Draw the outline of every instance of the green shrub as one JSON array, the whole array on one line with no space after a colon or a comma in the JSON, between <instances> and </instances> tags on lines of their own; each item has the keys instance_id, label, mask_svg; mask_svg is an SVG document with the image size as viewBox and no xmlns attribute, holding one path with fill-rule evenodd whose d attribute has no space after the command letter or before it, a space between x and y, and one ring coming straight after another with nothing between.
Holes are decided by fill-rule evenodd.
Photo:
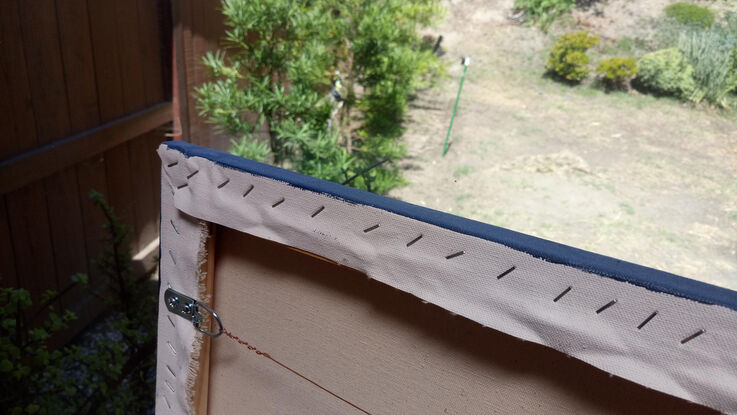
<instances>
[{"instance_id":1,"label":"green shrub","mask_svg":"<svg viewBox=\"0 0 737 415\"><path fill-rule=\"evenodd\" d=\"M105 298L115 312L107 319L105 336L95 335L93 339L54 349L47 344L77 316L69 310L56 310L59 300L65 301L64 295L79 285L88 285L88 277L82 274L72 275L70 284L60 291L46 290L37 304L33 304L31 294L26 289L0 288L0 391L0 404L5 414L51 414L60 415L146 413L151 412L155 396L154 386L156 331L156 303L155 288L137 282L131 272L131 256L126 243L130 228L120 223L113 211L100 194L92 191L90 197L106 216L104 250L96 261L99 270L106 278ZM99 287L89 287L93 294L100 296Z\"/></svg>"},{"instance_id":2,"label":"green shrub","mask_svg":"<svg viewBox=\"0 0 737 415\"><path fill-rule=\"evenodd\" d=\"M706 28L711 27L715 18L715 14L711 9L688 3L679 2L671 4L665 8L665 13L668 17L672 18L681 23L697 27Z\"/></svg>"},{"instance_id":3,"label":"green shrub","mask_svg":"<svg viewBox=\"0 0 737 415\"><path fill-rule=\"evenodd\" d=\"M417 90L430 84L434 74L442 74L442 66L429 48L416 47L422 42L417 29L432 22L441 12L438 0L322 0L306 1L280 0L221 0L227 29L223 45L229 49L228 55L221 51L207 54L202 61L216 79L195 89L200 114L233 138L231 152L329 180L341 182L357 174L361 176L350 183L356 187L384 192L402 180L394 162L404 154L394 143L403 133L402 125L408 100ZM268 128L268 136L261 144L253 135L261 124ZM389 161L376 166L376 171L366 170L376 159ZM254 123L248 114L259 114L259 121Z\"/></svg>"},{"instance_id":4,"label":"green shrub","mask_svg":"<svg viewBox=\"0 0 737 415\"><path fill-rule=\"evenodd\" d=\"M517 10L525 10L525 18L528 22L537 23L545 31L557 17L570 10L576 6L576 0L515 0L514 7Z\"/></svg>"},{"instance_id":5,"label":"green shrub","mask_svg":"<svg viewBox=\"0 0 737 415\"><path fill-rule=\"evenodd\" d=\"M553 45L545 68L551 73L563 79L570 81L578 82L584 79L590 71L588 65L590 61L586 53L589 48L600 43L600 38L597 36L590 36L586 30L581 32L569 33L560 36Z\"/></svg>"},{"instance_id":6,"label":"green shrub","mask_svg":"<svg viewBox=\"0 0 737 415\"><path fill-rule=\"evenodd\" d=\"M629 90L629 84L638 71L636 60L635 58L630 58L612 57L614 58L605 59L601 61L597 69L597 71L603 78L608 85L612 87L627 87Z\"/></svg>"},{"instance_id":7,"label":"green shrub","mask_svg":"<svg viewBox=\"0 0 737 415\"><path fill-rule=\"evenodd\" d=\"M682 33L678 41L679 48L693 67L693 76L696 86L691 99L698 102L704 99L716 105L727 106L726 98L729 93L737 87L737 69L735 59L735 49L737 45L737 34L720 26L716 26L710 29L695 29Z\"/></svg>"},{"instance_id":8,"label":"green shrub","mask_svg":"<svg viewBox=\"0 0 737 415\"><path fill-rule=\"evenodd\" d=\"M657 93L690 99L695 89L695 84L693 78L693 68L688 62L683 53L677 48L670 48L656 51L645 55L637 62L638 69L637 82L644 88Z\"/></svg>"}]
</instances>

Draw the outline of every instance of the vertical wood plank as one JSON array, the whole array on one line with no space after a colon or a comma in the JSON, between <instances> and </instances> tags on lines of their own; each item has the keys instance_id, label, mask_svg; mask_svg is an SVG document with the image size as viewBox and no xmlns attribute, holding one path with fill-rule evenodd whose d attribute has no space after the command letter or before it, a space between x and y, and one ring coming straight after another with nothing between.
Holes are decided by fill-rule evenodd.
<instances>
[{"instance_id":1,"label":"vertical wood plank","mask_svg":"<svg viewBox=\"0 0 737 415\"><path fill-rule=\"evenodd\" d=\"M194 88L210 80L209 73L201 62L202 56L208 51L218 48L225 29L222 15L219 10L217 2L190 1L184 4L189 4L191 11L191 35L189 48L185 45L188 87L189 112L188 116L190 124L189 131L193 143L220 150L228 150L230 138L222 134L218 134L212 126L206 123L204 118L199 115L194 94Z\"/></svg>"},{"instance_id":2,"label":"vertical wood plank","mask_svg":"<svg viewBox=\"0 0 737 415\"><path fill-rule=\"evenodd\" d=\"M186 0L173 0L171 3L171 11L173 23L172 38L172 101L174 114L173 121L173 140L181 140L190 141L189 124L188 95L187 90L188 86L186 66L187 60L186 44L187 42L185 32L188 33L189 9L185 8Z\"/></svg>"},{"instance_id":3,"label":"vertical wood plank","mask_svg":"<svg viewBox=\"0 0 737 415\"><path fill-rule=\"evenodd\" d=\"M14 251L11 239L10 226L9 218L6 210L5 197L0 197L0 287L18 287L18 282L15 264Z\"/></svg>"},{"instance_id":4,"label":"vertical wood plank","mask_svg":"<svg viewBox=\"0 0 737 415\"><path fill-rule=\"evenodd\" d=\"M61 52L63 60L68 100L70 108L70 123L72 131L81 131L98 125L100 120L98 109L94 61L86 0L57 0L56 4L59 23L59 33L61 41Z\"/></svg>"},{"instance_id":5,"label":"vertical wood plank","mask_svg":"<svg viewBox=\"0 0 737 415\"><path fill-rule=\"evenodd\" d=\"M173 6L171 0L156 0L157 7L156 12L158 30L160 42L159 45L159 53L162 69L161 73L165 100L171 100L172 96L173 50L173 35L174 29L172 12Z\"/></svg>"},{"instance_id":6,"label":"vertical wood plank","mask_svg":"<svg viewBox=\"0 0 737 415\"><path fill-rule=\"evenodd\" d=\"M29 2L20 2L21 25L33 106L39 145L48 143L67 134L70 130L68 105L62 60L59 48L60 44L55 5L54 0L38 0Z\"/></svg>"},{"instance_id":7,"label":"vertical wood plank","mask_svg":"<svg viewBox=\"0 0 737 415\"><path fill-rule=\"evenodd\" d=\"M130 113L143 108L145 104L145 99L142 63L139 39L139 32L137 2L128 0L116 0L114 3L116 15L117 33L117 45L120 55L119 63L123 85L123 100L125 112Z\"/></svg>"},{"instance_id":8,"label":"vertical wood plank","mask_svg":"<svg viewBox=\"0 0 737 415\"><path fill-rule=\"evenodd\" d=\"M124 115L121 73L119 62L119 54L117 46L117 28L115 10L108 1L88 1L88 8L97 90L100 121L105 122Z\"/></svg>"},{"instance_id":9,"label":"vertical wood plank","mask_svg":"<svg viewBox=\"0 0 737 415\"><path fill-rule=\"evenodd\" d=\"M2 87L3 95L0 106L3 111L0 115L0 127L7 136L0 141L0 160L35 148L37 144L30 89L27 72L25 52L23 46L22 32L20 26L18 5L17 1L4 1L0 15L0 44L2 48L0 55L0 87Z\"/></svg>"},{"instance_id":10,"label":"vertical wood plank","mask_svg":"<svg viewBox=\"0 0 737 415\"><path fill-rule=\"evenodd\" d=\"M184 82L183 87L183 95L180 96L180 104L186 103L186 107L181 108L186 109L188 122L187 129L188 136L182 138L193 143L200 144L202 139L196 136L195 125L195 121L198 116L196 112L196 102L191 97L190 93L194 87L199 85L196 76L196 67L198 63L194 57L193 44L194 29L193 28L193 6L194 0L180 0L179 5L181 17L182 33L182 46L183 52L182 57L184 72L184 79L180 79L179 82Z\"/></svg>"},{"instance_id":11,"label":"vertical wood plank","mask_svg":"<svg viewBox=\"0 0 737 415\"><path fill-rule=\"evenodd\" d=\"M80 205L81 211L84 218L84 226L85 246L87 254L87 267L89 274L89 284L91 288L96 290L106 284L105 277L98 268L96 264L96 259L103 251L105 247L103 240L107 236L103 226L107 221L100 209L94 205L87 195L93 190L107 196L108 192L106 178L105 161L101 154L77 165L77 174L78 186L81 194ZM97 301L96 305L98 309L102 308L102 303Z\"/></svg>"},{"instance_id":12,"label":"vertical wood plank","mask_svg":"<svg viewBox=\"0 0 737 415\"><path fill-rule=\"evenodd\" d=\"M124 0L117 0L114 2L116 13L117 35L117 46L120 52L120 67L123 85L123 100L125 112L130 113L145 107L146 103L141 54L139 39L138 6L136 1ZM113 192L119 191L124 194L111 196L111 200L116 200L117 204L131 203L123 208L126 214L130 214L128 223L133 227L130 239L134 254L144 247L140 233L146 221L145 217L139 216L142 211L137 208L141 200L141 195L138 194L138 183L132 181L130 185L119 187L111 186ZM117 168L108 170L108 182L115 182L122 185L126 180L130 181L134 169L129 160L140 158L138 154L130 155L130 148L127 144L119 147L126 147L125 159L121 154L116 160Z\"/></svg>"},{"instance_id":13,"label":"vertical wood plank","mask_svg":"<svg viewBox=\"0 0 737 415\"><path fill-rule=\"evenodd\" d=\"M46 206L43 183L38 182L17 190L6 195L7 210L14 253L16 268L19 278L19 287L27 289L30 293L34 304L37 306L42 292L47 289L58 289L51 238L51 234Z\"/></svg>"},{"instance_id":14,"label":"vertical wood plank","mask_svg":"<svg viewBox=\"0 0 737 415\"><path fill-rule=\"evenodd\" d=\"M129 18L130 12L125 16L118 16L120 8L125 13L125 2L121 1L112 2L89 1L88 5L90 20L97 85L100 119L104 122L124 115L133 105L125 100L130 94L123 91L137 86L124 84L124 70L131 67L127 61L120 47L126 47L126 34L137 32L137 23L131 27L119 27L119 20ZM127 145L123 144L104 153L107 194L104 195L123 221L134 228L129 244L130 249L136 250L135 230L136 226L132 209L132 196L130 183ZM140 72L140 67L130 69ZM139 94L142 87L138 84Z\"/></svg>"},{"instance_id":15,"label":"vertical wood plank","mask_svg":"<svg viewBox=\"0 0 737 415\"><path fill-rule=\"evenodd\" d=\"M191 10L191 43L187 62L188 70L187 79L192 82L188 87L188 97L190 104L189 108L190 132L192 139L194 143L208 147L213 147L206 127L201 121L197 108L197 102L194 91L194 88L199 86L207 80L206 72L201 62L201 58L206 51L205 47L207 43L205 35L208 31L206 27L206 12L207 6L215 7L206 2L193 0L189 2Z\"/></svg>"},{"instance_id":16,"label":"vertical wood plank","mask_svg":"<svg viewBox=\"0 0 737 415\"><path fill-rule=\"evenodd\" d=\"M83 220L81 213L78 184L75 169L70 167L46 179L44 187L47 201L55 268L59 279L58 286L63 289L70 283L69 277L77 272L88 273ZM82 290L76 290L61 298L62 305L74 303L74 299L86 295Z\"/></svg>"},{"instance_id":17,"label":"vertical wood plank","mask_svg":"<svg viewBox=\"0 0 737 415\"><path fill-rule=\"evenodd\" d=\"M160 45L162 40L159 36L157 2L150 0L138 0L139 32L139 42L142 59L143 78L144 84L145 101L148 106L164 100L164 94L162 70L162 57L160 51Z\"/></svg>"},{"instance_id":18,"label":"vertical wood plank","mask_svg":"<svg viewBox=\"0 0 737 415\"><path fill-rule=\"evenodd\" d=\"M134 254L138 251L137 237L135 231L138 227L135 217L134 205L135 197L133 187L130 180L129 163L129 154L127 142L105 152L106 172L108 192L107 197L108 202L114 209L122 223L130 226L135 230L130 234L129 241L129 246L132 250Z\"/></svg>"},{"instance_id":19,"label":"vertical wood plank","mask_svg":"<svg viewBox=\"0 0 737 415\"><path fill-rule=\"evenodd\" d=\"M145 134L128 142L128 150L130 157L130 169L131 181L133 185L133 191L135 199L134 210L138 227L136 235L138 239L136 244L139 250L142 249L149 243L156 238L158 231L156 227L156 220L157 208L154 204L152 183L150 179L151 169L151 156L150 154L153 150L149 142L149 134Z\"/></svg>"}]
</instances>

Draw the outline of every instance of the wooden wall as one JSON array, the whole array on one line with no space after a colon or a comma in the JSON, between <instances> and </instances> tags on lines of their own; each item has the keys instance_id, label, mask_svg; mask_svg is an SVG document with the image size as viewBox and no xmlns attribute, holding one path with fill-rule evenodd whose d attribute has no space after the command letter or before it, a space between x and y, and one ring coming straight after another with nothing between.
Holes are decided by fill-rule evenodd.
<instances>
[{"instance_id":1,"label":"wooden wall","mask_svg":"<svg viewBox=\"0 0 737 415\"><path fill-rule=\"evenodd\" d=\"M218 48L225 31L219 0L172 0L172 15L174 24L173 43L176 67L174 87L175 115L175 133L180 133L183 140L207 147L227 152L229 145L229 138L219 133L198 114L194 88L200 86L210 79L207 71L201 63L202 56L207 52Z\"/></svg>"},{"instance_id":2,"label":"wooden wall","mask_svg":"<svg viewBox=\"0 0 737 415\"><path fill-rule=\"evenodd\" d=\"M104 218L86 197L91 188L103 193L125 223L134 227L130 243L133 253L138 252L158 238L159 196L159 162L154 150L162 140L171 120L171 16L169 0L3 0L0 18L0 133L0 285L27 288L36 303L44 289L60 289L66 286L71 275L78 272L88 273L93 284L101 282L92 260L100 253ZM80 327L94 317L94 313L84 312L89 299L85 292L79 291L61 299L61 305L81 312Z\"/></svg>"}]
</instances>

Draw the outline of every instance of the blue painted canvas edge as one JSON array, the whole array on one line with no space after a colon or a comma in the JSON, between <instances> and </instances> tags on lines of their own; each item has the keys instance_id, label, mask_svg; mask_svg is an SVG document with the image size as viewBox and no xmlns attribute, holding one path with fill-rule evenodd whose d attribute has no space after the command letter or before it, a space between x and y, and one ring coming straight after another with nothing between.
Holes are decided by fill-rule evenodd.
<instances>
[{"instance_id":1,"label":"blue painted canvas edge","mask_svg":"<svg viewBox=\"0 0 737 415\"><path fill-rule=\"evenodd\" d=\"M480 222L404 202L350 187L319 179L182 141L169 141L162 143L188 157L202 157L224 167L254 174L285 182L296 187L328 195L352 203L370 206L457 232L498 243L553 263L569 266L605 277L706 304L719 305L737 311L737 292L727 289L662 271L609 257Z\"/></svg>"}]
</instances>

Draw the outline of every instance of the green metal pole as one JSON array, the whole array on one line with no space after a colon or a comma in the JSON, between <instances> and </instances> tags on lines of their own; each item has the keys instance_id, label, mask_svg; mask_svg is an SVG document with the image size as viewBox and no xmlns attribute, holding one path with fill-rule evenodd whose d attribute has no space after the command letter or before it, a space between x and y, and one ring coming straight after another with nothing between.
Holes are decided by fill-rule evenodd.
<instances>
[{"instance_id":1,"label":"green metal pole","mask_svg":"<svg viewBox=\"0 0 737 415\"><path fill-rule=\"evenodd\" d=\"M446 137L442 154L443 158L445 156L448 150L449 144L449 140L454 120L456 114L459 101L461 95L462 89L468 66L470 62L470 58L464 56L462 63L464 67L462 77L461 77L458 91L456 100L454 106L450 123Z\"/></svg>"}]
</instances>

